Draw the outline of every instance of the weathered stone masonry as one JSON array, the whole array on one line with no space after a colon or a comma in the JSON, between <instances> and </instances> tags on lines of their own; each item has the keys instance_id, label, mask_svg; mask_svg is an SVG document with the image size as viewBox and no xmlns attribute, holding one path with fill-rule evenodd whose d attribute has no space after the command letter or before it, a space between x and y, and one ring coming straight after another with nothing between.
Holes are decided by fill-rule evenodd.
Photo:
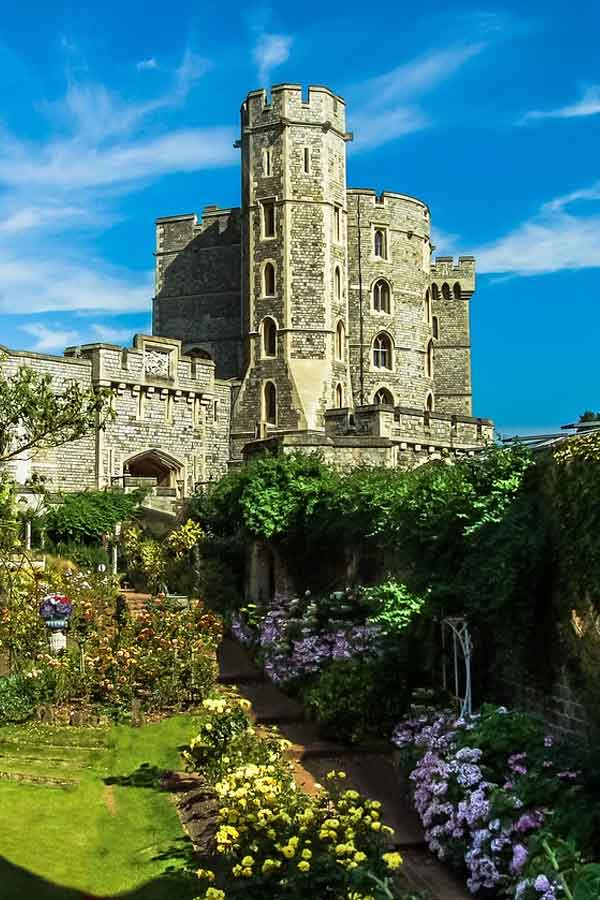
<instances>
[{"instance_id":1,"label":"weathered stone masonry","mask_svg":"<svg viewBox=\"0 0 600 900\"><path fill-rule=\"evenodd\" d=\"M346 146L353 136L346 131L346 102L326 87L283 84L249 93L241 108L241 208L205 207L200 218L190 213L156 220L154 336L136 335L131 349L101 343L66 349L64 357L8 351L3 365L9 370L25 364L51 374L58 390L72 378L86 387L111 387L115 417L106 429L67 446L12 462L9 467L19 484L41 474L54 489L71 490L150 480L159 492L180 497L213 480L253 452L315 450L336 465L374 464L410 467L431 459L477 452L493 437L492 422L472 417L469 301L475 289L475 260L471 257L431 259L430 210L423 201L398 192L346 188Z\"/></svg>"}]
</instances>

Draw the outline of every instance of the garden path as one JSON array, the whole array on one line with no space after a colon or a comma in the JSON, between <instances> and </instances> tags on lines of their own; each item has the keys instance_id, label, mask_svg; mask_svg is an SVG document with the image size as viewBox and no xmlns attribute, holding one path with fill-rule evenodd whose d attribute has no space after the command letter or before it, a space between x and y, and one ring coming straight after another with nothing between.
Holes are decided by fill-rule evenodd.
<instances>
[{"instance_id":1,"label":"garden path","mask_svg":"<svg viewBox=\"0 0 600 900\"><path fill-rule=\"evenodd\" d=\"M220 683L235 686L240 695L249 700L252 706L252 715L257 727L276 726L278 731L292 743L291 753L295 763L297 785L310 794L316 791L316 786L332 768L346 772L348 786L382 803L382 819L395 830L393 842L404 858L403 874L413 887L429 892L433 900L468 900L471 896L453 875L427 851L421 825L400 784L393 759L393 750L385 743L351 747L320 738L315 723L306 720L303 707L266 680L243 646L226 637L219 649Z\"/></svg>"}]
</instances>

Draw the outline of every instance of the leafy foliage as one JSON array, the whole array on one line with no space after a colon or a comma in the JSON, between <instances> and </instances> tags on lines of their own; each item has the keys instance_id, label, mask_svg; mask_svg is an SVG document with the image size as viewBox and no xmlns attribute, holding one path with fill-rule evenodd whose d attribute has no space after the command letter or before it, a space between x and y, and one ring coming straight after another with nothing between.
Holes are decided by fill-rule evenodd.
<instances>
[{"instance_id":1,"label":"leafy foliage","mask_svg":"<svg viewBox=\"0 0 600 900\"><path fill-rule=\"evenodd\" d=\"M112 414L109 405L110 390L85 390L74 381L66 385L60 394L54 390L51 376L27 367L21 367L12 375L7 376L0 371L0 461L11 459L26 451L56 447L80 438L96 427L101 427ZM4 360L0 358L0 366Z\"/></svg>"},{"instance_id":2,"label":"leafy foliage","mask_svg":"<svg viewBox=\"0 0 600 900\"><path fill-rule=\"evenodd\" d=\"M143 492L137 491L130 493L114 490L106 491L89 491L63 494L59 505L50 509L43 519L48 535L55 544L66 544L72 542L83 544L98 542L103 535L112 533L115 525L132 517L138 507L143 496Z\"/></svg>"}]
</instances>

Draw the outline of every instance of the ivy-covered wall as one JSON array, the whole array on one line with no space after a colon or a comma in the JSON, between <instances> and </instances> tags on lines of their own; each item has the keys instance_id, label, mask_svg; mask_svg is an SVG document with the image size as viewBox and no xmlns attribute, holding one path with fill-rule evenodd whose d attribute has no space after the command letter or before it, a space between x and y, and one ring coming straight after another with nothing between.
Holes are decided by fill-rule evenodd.
<instances>
[{"instance_id":1,"label":"ivy-covered wall","mask_svg":"<svg viewBox=\"0 0 600 900\"><path fill-rule=\"evenodd\" d=\"M570 438L551 453L534 457L526 448L495 448L452 465L437 461L412 472L375 468L338 472L313 456L274 456L257 459L222 479L210 493L194 498L193 511L214 541L248 545L257 540L270 547L277 564L286 568L297 592L343 588L351 570L358 581L371 581L392 576L428 599L423 614L431 621L432 682L437 676L434 644L439 633L435 622L448 615L467 615L474 641L474 684L478 700L498 699L542 706L558 728L580 730L583 718L600 721L598 677L600 673L600 436Z\"/></svg>"}]
</instances>

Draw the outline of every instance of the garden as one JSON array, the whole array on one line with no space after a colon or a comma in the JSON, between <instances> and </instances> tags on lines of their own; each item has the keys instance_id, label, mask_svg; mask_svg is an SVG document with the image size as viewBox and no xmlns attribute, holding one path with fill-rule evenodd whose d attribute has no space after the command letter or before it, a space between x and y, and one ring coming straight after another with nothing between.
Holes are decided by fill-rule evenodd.
<instances>
[{"instance_id":1,"label":"garden","mask_svg":"<svg viewBox=\"0 0 600 900\"><path fill-rule=\"evenodd\" d=\"M426 897L403 878L403 859L381 802L360 792L340 765L305 789L294 747L279 728L261 722L239 689L219 677L219 651L225 634L242 646L272 690L284 691L324 742L338 751L392 759L407 802L417 814L431 856L453 871L471 895L491 900L591 900L600 896L600 781L598 760L600 636L600 445L597 435L585 435L535 459L525 448L493 448L449 466L443 459L411 472L370 468L339 472L315 456L260 456L190 499L172 530L156 535L144 519L141 493L90 491L57 497L34 485L42 498L35 514L18 509L10 480L0 481L0 775L2 886L6 898L132 897L141 900L231 900L235 897L352 900L421 900ZM0 382L6 403L21 401L20 414L0 423L0 462L25 447L74 439L109 411L104 398L69 394L57 400L32 374ZM565 699L558 714L540 702L567 679L577 697L577 717Z\"/></svg>"}]
</instances>

